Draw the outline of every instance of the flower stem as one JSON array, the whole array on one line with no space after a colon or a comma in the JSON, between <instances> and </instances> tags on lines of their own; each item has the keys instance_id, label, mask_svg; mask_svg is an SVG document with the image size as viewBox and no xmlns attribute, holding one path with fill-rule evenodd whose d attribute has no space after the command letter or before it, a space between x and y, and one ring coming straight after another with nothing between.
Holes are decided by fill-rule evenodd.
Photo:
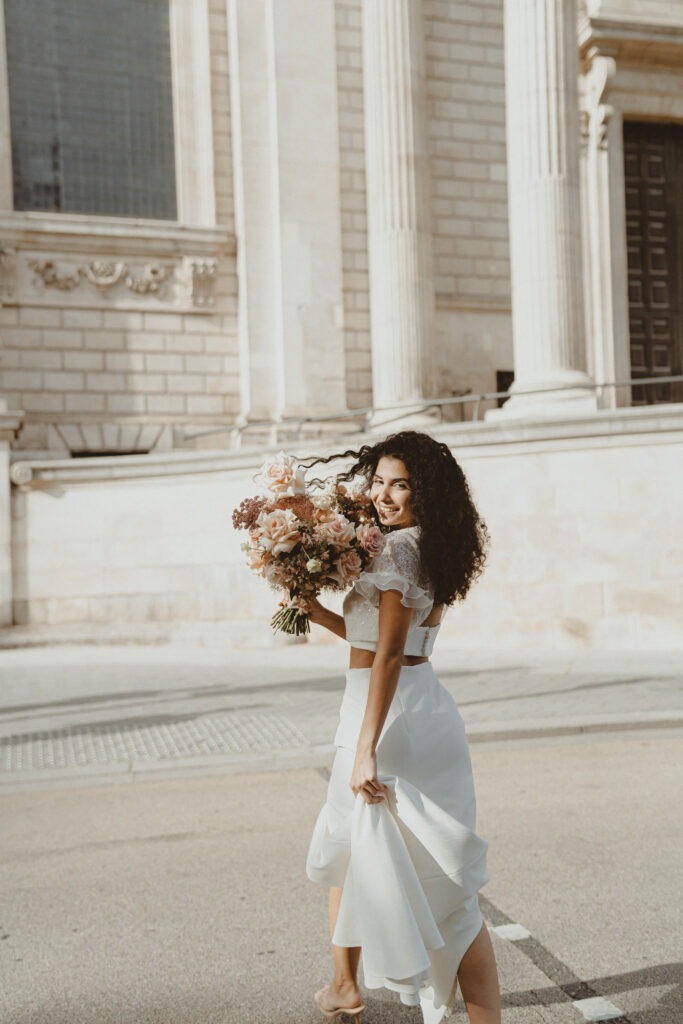
<instances>
[{"instance_id":1,"label":"flower stem","mask_svg":"<svg viewBox=\"0 0 683 1024\"><path fill-rule=\"evenodd\" d=\"M288 635L304 635L310 632L310 625L308 616L292 606L283 608L276 612L271 621L271 626L275 632L280 631Z\"/></svg>"}]
</instances>

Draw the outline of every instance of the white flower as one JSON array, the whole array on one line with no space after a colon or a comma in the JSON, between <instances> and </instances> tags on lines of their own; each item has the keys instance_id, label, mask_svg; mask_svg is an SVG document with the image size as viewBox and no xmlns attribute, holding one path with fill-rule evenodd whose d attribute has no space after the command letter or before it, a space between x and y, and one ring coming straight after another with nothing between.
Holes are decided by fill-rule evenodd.
<instances>
[{"instance_id":1,"label":"white flower","mask_svg":"<svg viewBox=\"0 0 683 1024\"><path fill-rule=\"evenodd\" d=\"M322 563L320 559L316 558L312 558L307 561L306 565L306 569L308 573L314 574L319 573L322 568Z\"/></svg>"}]
</instances>

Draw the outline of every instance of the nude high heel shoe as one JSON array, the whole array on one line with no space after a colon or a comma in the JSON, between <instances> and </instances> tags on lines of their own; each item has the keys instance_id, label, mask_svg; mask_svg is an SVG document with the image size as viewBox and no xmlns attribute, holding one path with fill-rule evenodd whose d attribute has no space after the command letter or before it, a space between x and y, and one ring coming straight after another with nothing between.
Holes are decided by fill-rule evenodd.
<instances>
[{"instance_id":1,"label":"nude high heel shoe","mask_svg":"<svg viewBox=\"0 0 683 1024\"><path fill-rule=\"evenodd\" d=\"M317 992L314 997L314 1001L320 1010L328 1020L336 1020L344 1015L348 1015L354 1018L360 1024L362 1021L362 1014L366 1008L364 1003L357 1007L349 1008L340 1007L333 1010L326 1010L320 1003L320 998L324 993L328 991L329 986L326 986Z\"/></svg>"}]
</instances>

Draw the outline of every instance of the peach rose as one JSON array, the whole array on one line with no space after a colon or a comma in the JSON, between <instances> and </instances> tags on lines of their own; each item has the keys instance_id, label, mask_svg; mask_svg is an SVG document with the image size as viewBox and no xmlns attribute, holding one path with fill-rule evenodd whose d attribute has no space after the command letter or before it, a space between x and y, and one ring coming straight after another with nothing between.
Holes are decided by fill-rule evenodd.
<instances>
[{"instance_id":1,"label":"peach rose","mask_svg":"<svg viewBox=\"0 0 683 1024\"><path fill-rule=\"evenodd\" d=\"M355 527L346 517L335 512L333 515L327 516L323 522L318 525L318 534L325 538L329 544L339 548L345 548L349 546L355 537Z\"/></svg>"},{"instance_id":2,"label":"peach rose","mask_svg":"<svg viewBox=\"0 0 683 1024\"><path fill-rule=\"evenodd\" d=\"M323 523L332 521L339 513L335 512L330 508L317 506L315 509L314 514L314 519L316 523Z\"/></svg>"},{"instance_id":3,"label":"peach rose","mask_svg":"<svg viewBox=\"0 0 683 1024\"><path fill-rule=\"evenodd\" d=\"M377 526L369 524L364 524L356 528L356 535L361 545L373 559L377 557L382 551L385 545L385 538L382 532Z\"/></svg>"},{"instance_id":4,"label":"peach rose","mask_svg":"<svg viewBox=\"0 0 683 1024\"><path fill-rule=\"evenodd\" d=\"M280 496L288 494L293 495L305 493L304 470L296 464L293 457L280 452L277 456L263 464L257 478L275 495Z\"/></svg>"},{"instance_id":5,"label":"peach rose","mask_svg":"<svg viewBox=\"0 0 683 1024\"><path fill-rule=\"evenodd\" d=\"M246 549L248 567L253 571L264 576L264 568L269 557L268 554L258 547L250 547Z\"/></svg>"},{"instance_id":6,"label":"peach rose","mask_svg":"<svg viewBox=\"0 0 683 1024\"><path fill-rule=\"evenodd\" d=\"M289 510L274 509L270 512L262 512L256 522L260 530L260 544L273 555L291 551L301 540L301 535L298 529L299 522L294 513Z\"/></svg>"}]
</instances>

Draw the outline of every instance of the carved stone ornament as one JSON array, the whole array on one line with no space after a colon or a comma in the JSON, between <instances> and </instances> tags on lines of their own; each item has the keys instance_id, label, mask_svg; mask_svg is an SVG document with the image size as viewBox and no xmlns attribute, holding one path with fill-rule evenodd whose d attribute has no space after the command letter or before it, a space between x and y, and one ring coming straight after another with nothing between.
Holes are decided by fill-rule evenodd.
<instances>
[{"instance_id":1,"label":"carved stone ornament","mask_svg":"<svg viewBox=\"0 0 683 1024\"><path fill-rule=\"evenodd\" d=\"M77 267L71 274L60 274L54 260L29 260L29 265L40 280L45 288L54 288L66 292L77 288L83 279L103 293L122 283L132 292L138 295L157 294L171 275L170 270L158 263L147 264L137 275L125 262L119 261L94 260L85 265Z\"/></svg>"},{"instance_id":2,"label":"carved stone ornament","mask_svg":"<svg viewBox=\"0 0 683 1024\"><path fill-rule=\"evenodd\" d=\"M616 73L617 67L614 58L602 54L594 50L589 53L590 67L587 78L588 89L587 98L589 104L590 134L597 149L607 149L607 131L609 123L615 111L613 106L605 102L610 84Z\"/></svg>"},{"instance_id":3,"label":"carved stone ornament","mask_svg":"<svg viewBox=\"0 0 683 1024\"><path fill-rule=\"evenodd\" d=\"M25 462L16 462L10 468L10 478L12 483L18 486L25 486L31 483L33 476L33 471L29 463Z\"/></svg>"},{"instance_id":4,"label":"carved stone ornament","mask_svg":"<svg viewBox=\"0 0 683 1024\"><path fill-rule=\"evenodd\" d=\"M15 249L6 246L0 243L0 303L11 301L15 298L17 261L17 253Z\"/></svg>"},{"instance_id":5,"label":"carved stone ornament","mask_svg":"<svg viewBox=\"0 0 683 1024\"><path fill-rule=\"evenodd\" d=\"M150 264L145 267L141 275L137 277L130 275L126 278L126 286L132 291L137 294L144 294L157 293L169 276L168 270L159 264Z\"/></svg>"},{"instance_id":6,"label":"carved stone ornament","mask_svg":"<svg viewBox=\"0 0 683 1024\"><path fill-rule=\"evenodd\" d=\"M100 260L94 260L84 267L80 269L80 273L92 284L103 291L115 286L121 279L127 271L127 265L123 262L111 262Z\"/></svg>"},{"instance_id":7,"label":"carved stone ornament","mask_svg":"<svg viewBox=\"0 0 683 1024\"><path fill-rule=\"evenodd\" d=\"M30 260L29 265L34 271L36 275L42 282L45 288L55 288L60 291L66 292L71 291L80 285L80 270L77 270L75 274L70 275L68 274L60 275L57 269L56 263L52 260L46 260L42 261L34 260Z\"/></svg>"},{"instance_id":8,"label":"carved stone ornament","mask_svg":"<svg viewBox=\"0 0 683 1024\"><path fill-rule=\"evenodd\" d=\"M213 306L215 301L213 292L217 267L216 260L191 260L191 297L194 306L201 307Z\"/></svg>"},{"instance_id":9,"label":"carved stone ornament","mask_svg":"<svg viewBox=\"0 0 683 1024\"><path fill-rule=\"evenodd\" d=\"M153 302L160 309L211 312L216 304L215 289L218 276L218 260L211 256L189 254L158 259L143 255L119 257L115 255L90 256L66 253L24 252L11 250L0 243L0 300L13 293L17 296L12 301L47 303L54 301L55 292L62 294L67 305L101 306L102 302L119 307L142 308Z\"/></svg>"}]
</instances>

